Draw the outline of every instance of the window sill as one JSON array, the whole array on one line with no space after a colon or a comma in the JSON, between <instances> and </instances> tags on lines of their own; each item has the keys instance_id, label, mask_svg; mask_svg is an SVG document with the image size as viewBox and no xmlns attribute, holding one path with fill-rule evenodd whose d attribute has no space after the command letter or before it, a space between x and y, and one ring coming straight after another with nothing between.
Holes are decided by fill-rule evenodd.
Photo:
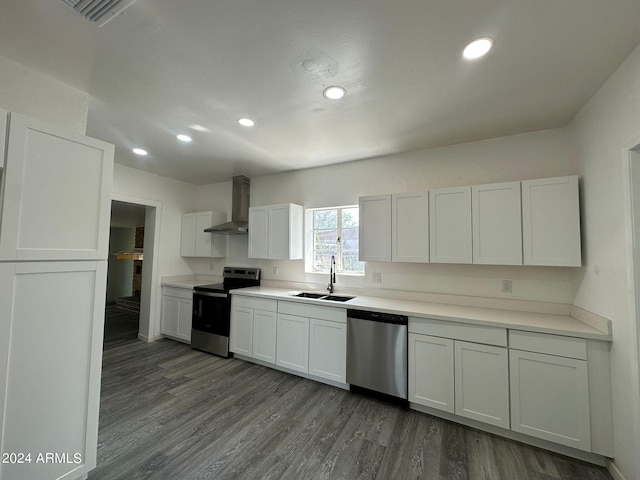
<instances>
[{"instance_id":1,"label":"window sill","mask_svg":"<svg viewBox=\"0 0 640 480\"><path fill-rule=\"evenodd\" d=\"M349 273L347 272L336 272L336 276L341 277L339 276L350 277L364 277L366 273L362 272ZM311 274L316 275L327 276L331 273L328 271L324 272L310 271L305 270L305 274Z\"/></svg>"}]
</instances>

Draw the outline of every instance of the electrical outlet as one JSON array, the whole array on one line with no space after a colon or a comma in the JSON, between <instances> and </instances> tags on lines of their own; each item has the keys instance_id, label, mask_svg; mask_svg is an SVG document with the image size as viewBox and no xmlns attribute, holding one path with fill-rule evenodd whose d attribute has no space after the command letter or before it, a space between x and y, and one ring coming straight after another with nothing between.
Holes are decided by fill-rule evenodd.
<instances>
[{"instance_id":1,"label":"electrical outlet","mask_svg":"<svg viewBox=\"0 0 640 480\"><path fill-rule=\"evenodd\" d=\"M502 283L502 292L505 293L512 293L512 280L503 280Z\"/></svg>"},{"instance_id":2,"label":"electrical outlet","mask_svg":"<svg viewBox=\"0 0 640 480\"><path fill-rule=\"evenodd\" d=\"M279 272L279 267L275 266L272 267L272 272L273 276L278 276Z\"/></svg>"},{"instance_id":3,"label":"electrical outlet","mask_svg":"<svg viewBox=\"0 0 640 480\"><path fill-rule=\"evenodd\" d=\"M212 261L209 265L210 269L210 271L213 271L214 269L214 264Z\"/></svg>"},{"instance_id":4,"label":"electrical outlet","mask_svg":"<svg viewBox=\"0 0 640 480\"><path fill-rule=\"evenodd\" d=\"M377 272L370 274L371 282L372 283L381 283L381 273Z\"/></svg>"}]
</instances>

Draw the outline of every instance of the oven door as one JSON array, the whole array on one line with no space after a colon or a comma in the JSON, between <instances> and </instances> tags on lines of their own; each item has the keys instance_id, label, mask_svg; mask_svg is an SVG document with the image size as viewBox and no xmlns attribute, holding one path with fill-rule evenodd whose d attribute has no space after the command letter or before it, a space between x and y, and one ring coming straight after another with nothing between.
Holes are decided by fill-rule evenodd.
<instances>
[{"instance_id":1,"label":"oven door","mask_svg":"<svg viewBox=\"0 0 640 480\"><path fill-rule=\"evenodd\" d=\"M195 330L225 337L229 337L230 327L230 296L225 293L199 292L194 292L193 299L192 330Z\"/></svg>"}]
</instances>

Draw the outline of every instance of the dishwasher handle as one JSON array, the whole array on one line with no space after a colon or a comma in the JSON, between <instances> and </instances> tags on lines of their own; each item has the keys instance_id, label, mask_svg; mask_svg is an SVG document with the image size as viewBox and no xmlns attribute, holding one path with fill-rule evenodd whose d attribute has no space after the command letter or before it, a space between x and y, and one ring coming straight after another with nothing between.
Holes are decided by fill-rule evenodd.
<instances>
[{"instance_id":1,"label":"dishwasher handle","mask_svg":"<svg viewBox=\"0 0 640 480\"><path fill-rule=\"evenodd\" d=\"M403 315L368 311L347 309L347 317L357 319L368 320L383 323L402 325L408 325L408 317Z\"/></svg>"}]
</instances>

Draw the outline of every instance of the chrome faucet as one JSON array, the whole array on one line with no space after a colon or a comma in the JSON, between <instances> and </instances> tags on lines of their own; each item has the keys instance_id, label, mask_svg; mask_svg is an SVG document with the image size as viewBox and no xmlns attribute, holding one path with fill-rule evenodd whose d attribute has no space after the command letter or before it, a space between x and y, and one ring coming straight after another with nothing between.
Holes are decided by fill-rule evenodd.
<instances>
[{"instance_id":1,"label":"chrome faucet","mask_svg":"<svg viewBox=\"0 0 640 480\"><path fill-rule=\"evenodd\" d=\"M336 280L335 275L335 256L333 255L331 256L330 267L330 278L329 283L327 287L327 291L331 294L333 294L334 288L334 284Z\"/></svg>"}]
</instances>

